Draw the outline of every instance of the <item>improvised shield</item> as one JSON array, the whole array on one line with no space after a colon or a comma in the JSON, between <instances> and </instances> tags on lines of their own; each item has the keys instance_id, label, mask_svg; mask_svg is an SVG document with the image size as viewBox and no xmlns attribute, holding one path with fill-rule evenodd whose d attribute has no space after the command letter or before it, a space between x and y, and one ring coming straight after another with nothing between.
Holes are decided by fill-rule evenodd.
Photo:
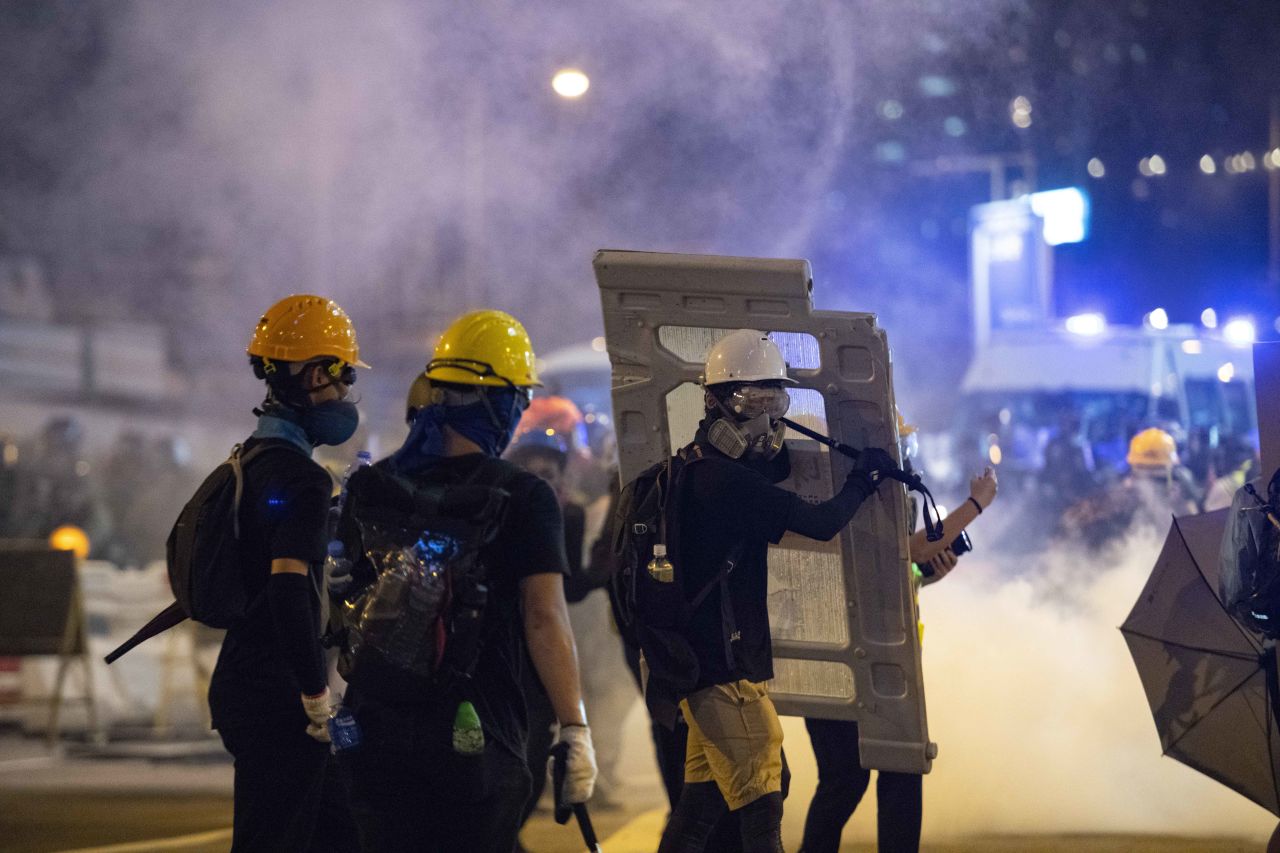
<instances>
[{"instance_id":1,"label":"improvised shield","mask_svg":"<svg viewBox=\"0 0 1280 853\"><path fill-rule=\"evenodd\" d=\"M794 380L789 418L857 448L875 445L898 455L890 350L873 314L813 311L808 261L687 255L603 250L594 257L613 378L612 399L623 483L691 440L704 411L700 376L706 354L715 341L736 328L767 330L786 356ZM884 483L837 538L825 544L789 533L769 554L769 608L775 664L771 695L782 714L858 721L863 766L909 773L928 773L937 747L928 740L915 604L909 571L906 493L899 483ZM814 440L789 437L792 477L781 485L810 500L827 500L852 464Z\"/></svg>"}]
</instances>

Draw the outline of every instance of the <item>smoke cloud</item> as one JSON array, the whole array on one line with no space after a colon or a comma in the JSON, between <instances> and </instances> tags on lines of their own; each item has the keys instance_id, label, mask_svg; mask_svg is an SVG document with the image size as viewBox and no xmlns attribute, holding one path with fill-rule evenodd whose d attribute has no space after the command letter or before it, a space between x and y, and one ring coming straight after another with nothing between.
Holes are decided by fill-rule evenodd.
<instances>
[{"instance_id":1,"label":"smoke cloud","mask_svg":"<svg viewBox=\"0 0 1280 853\"><path fill-rule=\"evenodd\" d=\"M867 159L875 103L908 54L926 50L912 25L940 27L948 43L988 43L1008 4L911 2L848 4L811 0L780 6L761 0L733 4L488 2L466 6L386 0L365 5L287 0L272 4L173 2L54 4L24 20L37 46L60 59L33 87L43 107L19 125L47 172L6 204L11 244L55 259L60 302L79 314L126 314L175 323L177 350L189 365L228 361L261 308L286 290L319 290L350 306L359 324L376 332L384 361L420 353L450 313L487 302L524 316L542 349L582 340L601 327L589 260L600 246L790 257L809 252L837 171L851 159ZM570 65L589 73L593 87L579 102L559 99L548 85L553 72Z\"/></svg>"},{"instance_id":2,"label":"smoke cloud","mask_svg":"<svg viewBox=\"0 0 1280 853\"><path fill-rule=\"evenodd\" d=\"M921 613L926 626L923 655L931 739L939 744L939 755L924 783L924 837L933 841L967 835L1070 833L1113 833L1266 838L1277 823L1273 816L1229 789L1168 757L1164 759L1142 687L1118 627L1128 614L1156 560L1164 537L1152 533L1135 536L1099 559L1060 547L1033 562L979 552L964 557L948 579L922 590ZM796 776L786 815L788 835L797 845L816 775L803 726L797 719L786 726L788 756ZM874 781L845 836L865 841L875 837ZM974 530L975 541L984 535L982 522Z\"/></svg>"}]
</instances>

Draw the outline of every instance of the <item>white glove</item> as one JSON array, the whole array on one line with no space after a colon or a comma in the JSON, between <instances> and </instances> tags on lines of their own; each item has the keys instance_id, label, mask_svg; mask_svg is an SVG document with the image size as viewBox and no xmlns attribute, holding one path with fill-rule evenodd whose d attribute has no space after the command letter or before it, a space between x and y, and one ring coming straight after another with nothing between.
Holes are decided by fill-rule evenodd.
<instances>
[{"instance_id":1,"label":"white glove","mask_svg":"<svg viewBox=\"0 0 1280 853\"><path fill-rule=\"evenodd\" d=\"M596 760L589 727L585 725L561 725L558 743L566 743L569 747L566 760L566 770L562 793L565 802L576 804L587 802L592 796L597 775Z\"/></svg>"},{"instance_id":2,"label":"white glove","mask_svg":"<svg viewBox=\"0 0 1280 853\"><path fill-rule=\"evenodd\" d=\"M328 730L328 721L331 713L330 702L330 690L326 687L322 693L313 697L301 695L301 700L305 713L310 721L306 729L307 734L319 742L327 744L331 742Z\"/></svg>"}]
</instances>

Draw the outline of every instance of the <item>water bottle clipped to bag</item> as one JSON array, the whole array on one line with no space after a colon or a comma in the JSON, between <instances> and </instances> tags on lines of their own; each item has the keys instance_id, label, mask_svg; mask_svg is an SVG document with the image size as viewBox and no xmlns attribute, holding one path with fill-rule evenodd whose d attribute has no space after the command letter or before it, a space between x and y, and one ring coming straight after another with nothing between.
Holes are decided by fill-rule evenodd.
<instances>
[{"instance_id":1,"label":"water bottle clipped to bag","mask_svg":"<svg viewBox=\"0 0 1280 853\"><path fill-rule=\"evenodd\" d=\"M441 545L425 533L415 544L389 554L380 570L377 582L367 603L361 620L361 632L366 643L378 649L392 666L428 676L438 662L436 654L444 639L438 635L443 625L440 618L445 595L446 582L440 561Z\"/></svg>"},{"instance_id":2,"label":"water bottle clipped to bag","mask_svg":"<svg viewBox=\"0 0 1280 853\"><path fill-rule=\"evenodd\" d=\"M357 458L347 469L342 478L338 499L330 509L328 519L328 528L331 537L327 547L327 554L324 565L324 574L327 586L331 593L341 595L350 587L352 580L353 561L345 552L345 547L342 541L335 536L348 493L348 487L351 477L358 469L372 464L372 457L370 451L362 450L357 453Z\"/></svg>"}]
</instances>

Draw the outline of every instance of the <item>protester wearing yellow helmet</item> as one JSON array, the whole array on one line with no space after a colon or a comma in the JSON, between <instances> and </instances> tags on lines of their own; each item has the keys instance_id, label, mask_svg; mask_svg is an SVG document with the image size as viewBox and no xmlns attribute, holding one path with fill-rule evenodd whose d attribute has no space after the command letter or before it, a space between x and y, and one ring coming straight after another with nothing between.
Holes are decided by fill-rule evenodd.
<instances>
[{"instance_id":1,"label":"protester wearing yellow helmet","mask_svg":"<svg viewBox=\"0 0 1280 853\"><path fill-rule=\"evenodd\" d=\"M253 330L247 350L253 372L267 386L254 433L234 452L243 472L237 539L247 600L253 602L242 619L227 631L208 692L212 722L235 761L233 850L352 849L356 843L354 825L326 804L324 839L317 838L321 805L344 800L320 792L339 783L329 764L327 721L330 710L327 671L320 642L320 608L316 590L322 587L331 481L325 470L310 458L314 446L341 444L350 438L359 422L356 406L345 399L361 362L353 322L336 302L321 296L300 294L283 298L264 312Z\"/></svg>"},{"instance_id":2,"label":"protester wearing yellow helmet","mask_svg":"<svg viewBox=\"0 0 1280 853\"><path fill-rule=\"evenodd\" d=\"M423 373L415 379L406 405L411 430L401 448L374 466L410 483L417 491L460 484L500 488L508 494L508 510L479 551L487 594L474 673L464 684L446 685L409 703L392 702L373 685L353 682L346 699L365 735L352 767L352 794L365 850L435 849L513 850L531 778L524 761L528 728L519 678L526 651L549 698L567 754L564 794L569 803L589 800L596 775L594 754L582 698L576 652L563 593L563 577L568 573L561 508L549 484L501 458L539 382L532 345L521 322L503 311L481 309L458 317L442 334ZM453 752L448 741L449 714L464 700L473 704L482 729L483 794L474 800L457 792L465 786L451 774Z\"/></svg>"},{"instance_id":3,"label":"protester wearing yellow helmet","mask_svg":"<svg viewBox=\"0 0 1280 853\"><path fill-rule=\"evenodd\" d=\"M1180 463L1176 439L1167 431L1156 426L1139 431L1131 438L1126 458L1129 468L1125 475L1098 494L1077 502L1064 512L1061 523L1067 535L1081 539L1086 545L1097 548L1129 534L1147 531L1162 535L1168 526L1170 516L1192 514L1200 509L1199 491L1190 472Z\"/></svg>"},{"instance_id":4,"label":"protester wearing yellow helmet","mask_svg":"<svg viewBox=\"0 0 1280 853\"><path fill-rule=\"evenodd\" d=\"M1173 437L1164 430L1152 427L1141 431L1134 435L1130 442L1126 460L1131 468L1147 472L1168 473L1179 460L1176 443Z\"/></svg>"}]
</instances>

